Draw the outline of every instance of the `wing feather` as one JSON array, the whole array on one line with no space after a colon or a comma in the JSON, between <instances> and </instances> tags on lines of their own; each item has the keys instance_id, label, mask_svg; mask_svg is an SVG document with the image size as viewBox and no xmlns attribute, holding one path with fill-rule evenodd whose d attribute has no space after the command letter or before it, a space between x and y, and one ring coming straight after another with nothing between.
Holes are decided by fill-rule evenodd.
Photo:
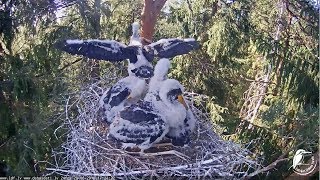
<instances>
[{"instance_id":1,"label":"wing feather","mask_svg":"<svg viewBox=\"0 0 320 180\"><path fill-rule=\"evenodd\" d=\"M126 51L131 51L125 47L127 47L127 46L119 42L112 40L63 40L63 41L56 42L55 47L61 50L69 53L73 55L82 55L89 58L101 60L107 60L112 62L121 61L126 60L124 59L130 58L127 56L131 54L132 53Z\"/></svg>"},{"instance_id":2,"label":"wing feather","mask_svg":"<svg viewBox=\"0 0 320 180\"><path fill-rule=\"evenodd\" d=\"M151 106L152 105L145 101L140 101L137 103L125 108L125 109L120 112L111 125L110 130L110 135L117 140L126 143L132 143L138 145L147 146L152 145L152 143L156 142L162 138L167 133L168 129L165 122L162 120L161 116L154 112Z\"/></svg>"},{"instance_id":3,"label":"wing feather","mask_svg":"<svg viewBox=\"0 0 320 180\"><path fill-rule=\"evenodd\" d=\"M109 103L111 107L117 106L121 103L125 101L129 96L131 91L130 89L126 87L127 88L125 88L118 92L117 93L113 92L112 95L109 100Z\"/></svg>"},{"instance_id":4,"label":"wing feather","mask_svg":"<svg viewBox=\"0 0 320 180\"><path fill-rule=\"evenodd\" d=\"M127 87L126 87L125 83L119 82L118 83L114 85L114 86L110 88L103 100L104 104L110 105L110 108L117 106L121 103L125 101L125 99L127 99L131 92L131 90Z\"/></svg>"},{"instance_id":5,"label":"wing feather","mask_svg":"<svg viewBox=\"0 0 320 180\"><path fill-rule=\"evenodd\" d=\"M199 48L199 46L198 42L194 39L193 38L185 39L172 38L170 39L162 39L154 43L149 44L145 49L148 51L153 50L154 55L159 57L160 58L171 58L175 56L189 53L191 51Z\"/></svg>"}]
</instances>

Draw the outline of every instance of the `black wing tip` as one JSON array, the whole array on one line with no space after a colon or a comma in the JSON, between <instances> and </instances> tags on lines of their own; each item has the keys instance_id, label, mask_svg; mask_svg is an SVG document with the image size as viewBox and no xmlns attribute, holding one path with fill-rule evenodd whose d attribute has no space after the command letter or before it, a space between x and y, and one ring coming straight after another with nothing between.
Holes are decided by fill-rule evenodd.
<instances>
[{"instance_id":1,"label":"black wing tip","mask_svg":"<svg viewBox=\"0 0 320 180\"><path fill-rule=\"evenodd\" d=\"M64 51L65 48L67 44L67 40L57 40L54 44L54 48Z\"/></svg>"},{"instance_id":2,"label":"black wing tip","mask_svg":"<svg viewBox=\"0 0 320 180\"><path fill-rule=\"evenodd\" d=\"M197 40L196 42L196 40L192 38L193 39L186 39L183 41L192 47L192 50L195 50L200 48L200 44L199 44Z\"/></svg>"},{"instance_id":3,"label":"black wing tip","mask_svg":"<svg viewBox=\"0 0 320 180\"><path fill-rule=\"evenodd\" d=\"M65 40L57 40L54 44L55 48L68 53L72 55L81 55L90 59L101 60L105 60L113 63L123 61L127 59L127 55L122 52L125 48L120 45L114 47L108 42L102 42L99 40L87 40L71 39L67 39ZM120 43L116 41L115 41L111 41L111 43ZM120 49L114 49L118 47ZM105 48L103 47L106 46ZM121 50L119 51L116 50Z\"/></svg>"}]
</instances>

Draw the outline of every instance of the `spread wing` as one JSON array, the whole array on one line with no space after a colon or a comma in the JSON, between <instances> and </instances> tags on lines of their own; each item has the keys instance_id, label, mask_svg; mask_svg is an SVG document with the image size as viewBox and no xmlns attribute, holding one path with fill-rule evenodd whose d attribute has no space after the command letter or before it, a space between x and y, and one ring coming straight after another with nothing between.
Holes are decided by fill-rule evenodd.
<instances>
[{"instance_id":1,"label":"spread wing","mask_svg":"<svg viewBox=\"0 0 320 180\"><path fill-rule=\"evenodd\" d=\"M172 38L170 39L162 39L154 43L149 44L145 49L148 51L153 50L154 55L159 57L160 58L171 58L175 56L189 53L191 51L199 48L199 46L198 42L194 39L193 38L185 39Z\"/></svg>"},{"instance_id":2,"label":"spread wing","mask_svg":"<svg viewBox=\"0 0 320 180\"><path fill-rule=\"evenodd\" d=\"M119 42L112 40L64 40L62 41L58 41L55 45L56 48L69 53L73 55L82 55L89 58L101 60L107 60L111 62L122 61L130 57L127 57L133 53L127 51L131 51L125 47L127 47L127 46Z\"/></svg>"}]
</instances>

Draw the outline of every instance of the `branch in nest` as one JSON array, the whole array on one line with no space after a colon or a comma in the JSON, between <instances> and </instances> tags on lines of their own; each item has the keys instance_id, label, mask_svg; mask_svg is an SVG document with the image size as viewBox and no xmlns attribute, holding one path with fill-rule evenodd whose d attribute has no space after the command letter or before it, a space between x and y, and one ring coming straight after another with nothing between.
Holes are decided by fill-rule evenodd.
<instances>
[{"instance_id":1,"label":"branch in nest","mask_svg":"<svg viewBox=\"0 0 320 180\"><path fill-rule=\"evenodd\" d=\"M207 160L201 162L184 165L174 167L160 168L162 169L152 170L147 170L133 171L129 172L112 174L108 173L83 173L70 170L59 169L55 168L45 168L50 171L60 172L77 175L88 176L125 176L132 175L147 174L151 173L155 171L161 172L168 171L181 170L186 169L190 170L191 169L201 169L202 164L203 165L206 165L216 161L222 158L222 156L218 157ZM218 166L224 166L221 164L219 165L215 165Z\"/></svg>"},{"instance_id":2,"label":"branch in nest","mask_svg":"<svg viewBox=\"0 0 320 180\"><path fill-rule=\"evenodd\" d=\"M53 152L55 164L46 169L54 173L63 175L70 174L76 175L113 176L118 176L137 177L143 175L170 175L207 177L220 176L232 176L236 174L247 175L250 168L256 169L262 166L250 158L250 152L229 141L224 141L216 134L219 130L212 122L203 105L206 101L210 100L207 96L195 93L185 92L186 99L190 102L190 108L198 120L195 131L192 135L192 140L188 146L174 149L193 158L187 162L173 156L163 156L155 158L149 158L136 156L125 153L121 149L116 143L108 140L106 136L108 132L108 127L98 121L99 117L98 112L99 94L112 84L112 78L115 76L111 73L105 76L100 81L85 87L78 92L63 100L63 115L59 118L64 120L64 125L59 127L67 131L65 135L66 142L58 150ZM197 109L193 103L195 101L200 102L201 109ZM76 110L76 115L73 114Z\"/></svg>"}]
</instances>

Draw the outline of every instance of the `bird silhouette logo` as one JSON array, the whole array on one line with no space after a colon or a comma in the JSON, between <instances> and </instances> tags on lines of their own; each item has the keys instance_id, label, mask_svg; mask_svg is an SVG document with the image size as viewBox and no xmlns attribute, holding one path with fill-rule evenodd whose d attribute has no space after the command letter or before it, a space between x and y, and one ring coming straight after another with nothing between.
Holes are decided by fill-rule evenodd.
<instances>
[{"instance_id":1,"label":"bird silhouette logo","mask_svg":"<svg viewBox=\"0 0 320 180\"><path fill-rule=\"evenodd\" d=\"M302 149L298 149L295 154L293 158L293 162L292 166L291 166L296 173L301 175L305 175L309 174L316 168L317 162L315 159L315 158L312 153L312 152L307 151Z\"/></svg>"}]
</instances>

